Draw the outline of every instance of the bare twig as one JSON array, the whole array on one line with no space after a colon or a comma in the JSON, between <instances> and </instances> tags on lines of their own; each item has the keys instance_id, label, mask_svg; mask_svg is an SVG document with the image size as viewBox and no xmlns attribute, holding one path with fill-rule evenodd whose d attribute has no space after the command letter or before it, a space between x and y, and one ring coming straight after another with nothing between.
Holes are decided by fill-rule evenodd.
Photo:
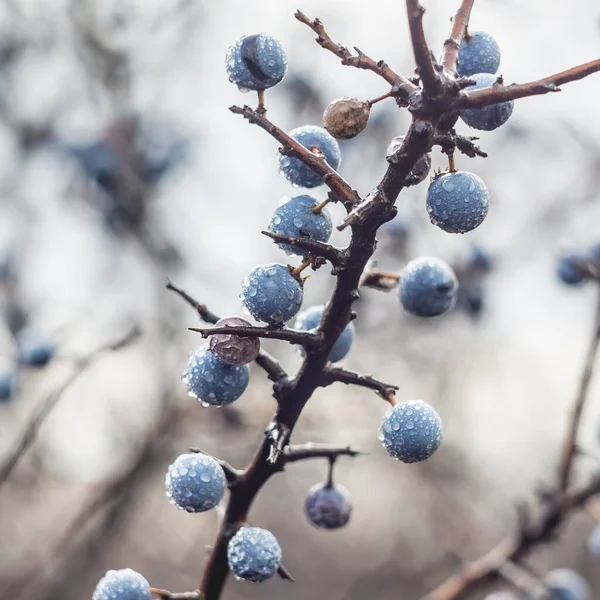
<instances>
[{"instance_id":1,"label":"bare twig","mask_svg":"<svg viewBox=\"0 0 600 600\"><path fill-rule=\"evenodd\" d=\"M287 463L300 461L309 459L322 458L332 459L341 456L355 457L366 453L355 449L348 445L321 444L313 443L308 443L303 445L289 446L284 450L284 461Z\"/></svg>"},{"instance_id":2,"label":"bare twig","mask_svg":"<svg viewBox=\"0 0 600 600\"><path fill-rule=\"evenodd\" d=\"M292 344L300 345L308 349L317 349L321 347L322 343L322 337L318 332L314 333L306 331L301 331L287 328L248 326L226 326L222 327L202 328L187 328L191 331L201 333L202 337L206 338L210 336L222 334L235 335L242 337L254 337L286 341Z\"/></svg>"},{"instance_id":3,"label":"bare twig","mask_svg":"<svg viewBox=\"0 0 600 600\"><path fill-rule=\"evenodd\" d=\"M190 447L189 452L203 454L212 458L217 461L223 470L225 474L227 480L230 484L236 481L242 476L243 476L244 472L233 467L225 460L219 459L204 451L199 448L195 447Z\"/></svg>"},{"instance_id":4,"label":"bare twig","mask_svg":"<svg viewBox=\"0 0 600 600\"><path fill-rule=\"evenodd\" d=\"M442 90L442 81L440 76L434 65L435 60L428 45L423 28L423 17L425 10L420 4L418 0L406 0L407 13L415 61L417 66L416 71L421 79L423 89L430 98L437 98Z\"/></svg>"},{"instance_id":5,"label":"bare twig","mask_svg":"<svg viewBox=\"0 0 600 600\"><path fill-rule=\"evenodd\" d=\"M339 367L335 367L329 366L324 369L321 380L321 385L324 387L336 382L365 387L373 390L381 397L388 402L390 395L394 395L399 388L397 386L380 381L372 376L352 371Z\"/></svg>"},{"instance_id":6,"label":"bare twig","mask_svg":"<svg viewBox=\"0 0 600 600\"><path fill-rule=\"evenodd\" d=\"M133 343L141 334L139 328L135 327L116 341L110 343L98 348L87 356L76 360L73 365L75 369L68 379L42 401L28 421L12 448L0 465L0 488L5 483L28 449L36 439L39 429L73 383L100 357L108 352L117 351Z\"/></svg>"},{"instance_id":7,"label":"bare twig","mask_svg":"<svg viewBox=\"0 0 600 600\"><path fill-rule=\"evenodd\" d=\"M289 570L286 566L281 563L278 568L277 572L280 578L291 582L294 583L295 581L294 577L291 574Z\"/></svg>"},{"instance_id":8,"label":"bare twig","mask_svg":"<svg viewBox=\"0 0 600 600\"><path fill-rule=\"evenodd\" d=\"M190 296L183 290L177 287L168 279L166 281L166 289L174 292L190 305L197 313L201 320L210 324L216 324L219 319L220 318L207 308L206 305L200 303Z\"/></svg>"},{"instance_id":9,"label":"bare twig","mask_svg":"<svg viewBox=\"0 0 600 600\"><path fill-rule=\"evenodd\" d=\"M586 357L577 393L571 410L571 414L562 452L559 468L559 475L558 479L560 489L564 490L568 487L574 460L577 453L577 440L582 414L588 394L600 343L600 284L596 283L597 298L592 337Z\"/></svg>"},{"instance_id":10,"label":"bare twig","mask_svg":"<svg viewBox=\"0 0 600 600\"><path fill-rule=\"evenodd\" d=\"M199 591L188 592L178 593L172 593L166 590L155 588L151 588L151 592L163 600L201 600L202 597Z\"/></svg>"},{"instance_id":11,"label":"bare twig","mask_svg":"<svg viewBox=\"0 0 600 600\"><path fill-rule=\"evenodd\" d=\"M458 52L468 24L474 0L463 0L453 20L453 24L450 36L444 43L442 62L443 67L452 73L456 72L457 64Z\"/></svg>"},{"instance_id":12,"label":"bare twig","mask_svg":"<svg viewBox=\"0 0 600 600\"><path fill-rule=\"evenodd\" d=\"M334 266L342 266L345 261L345 252L329 244L317 241L307 237L293 237L262 230L262 234L272 239L277 243L282 243L299 248L315 256L320 256L326 259Z\"/></svg>"}]
</instances>

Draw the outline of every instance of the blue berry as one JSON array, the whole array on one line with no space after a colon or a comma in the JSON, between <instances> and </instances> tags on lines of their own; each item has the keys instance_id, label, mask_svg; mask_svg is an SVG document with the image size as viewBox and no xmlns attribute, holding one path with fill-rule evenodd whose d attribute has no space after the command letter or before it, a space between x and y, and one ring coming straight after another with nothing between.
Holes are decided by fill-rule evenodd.
<instances>
[{"instance_id":1,"label":"blue berry","mask_svg":"<svg viewBox=\"0 0 600 600\"><path fill-rule=\"evenodd\" d=\"M351 348L355 337L355 328L353 323L348 323L336 341L330 353L329 358L330 362L339 362L347 355ZM295 323L295 329L308 331L316 329L320 323L324 309L324 305L309 307L297 315ZM299 349L303 354L303 348Z\"/></svg>"},{"instance_id":2,"label":"blue berry","mask_svg":"<svg viewBox=\"0 0 600 600\"><path fill-rule=\"evenodd\" d=\"M258 583L262 582L272 577L278 570L282 556L282 551L276 538L272 533L264 529L256 527L241 527L228 543L227 554L229 567L237 579Z\"/></svg>"},{"instance_id":3,"label":"blue berry","mask_svg":"<svg viewBox=\"0 0 600 600\"><path fill-rule=\"evenodd\" d=\"M54 344L41 340L34 334L28 331L21 331L17 336L17 343L19 350L19 362L27 366L39 368L43 367L53 358L55 350Z\"/></svg>"},{"instance_id":4,"label":"blue berry","mask_svg":"<svg viewBox=\"0 0 600 600\"><path fill-rule=\"evenodd\" d=\"M241 36L229 48L226 55L226 65L229 81L236 84L241 91L254 90L264 90L277 84L284 78L287 68L287 58L285 50L276 39L266 33L260 33Z\"/></svg>"},{"instance_id":5,"label":"blue berry","mask_svg":"<svg viewBox=\"0 0 600 600\"><path fill-rule=\"evenodd\" d=\"M214 458L200 453L181 454L169 467L165 480L166 494L170 501L180 509L191 513L204 512L217 506L223 497L227 486L226 478L222 468Z\"/></svg>"},{"instance_id":6,"label":"blue berry","mask_svg":"<svg viewBox=\"0 0 600 600\"><path fill-rule=\"evenodd\" d=\"M505 123L512 114L514 106L514 101L510 100L490 105L480 108L467 108L460 110L460 116L465 123L472 128L480 130L489 131L496 129ZM469 77L476 82L475 85L469 86L466 90L476 90L486 88L491 86L495 83L497 78L493 75L486 73L479 73Z\"/></svg>"},{"instance_id":7,"label":"blue berry","mask_svg":"<svg viewBox=\"0 0 600 600\"><path fill-rule=\"evenodd\" d=\"M414 400L400 403L389 409L379 430L379 438L387 452L394 458L406 463L418 462L429 458L439 448L442 438L442 422L436 411L430 406L421 400Z\"/></svg>"},{"instance_id":8,"label":"blue berry","mask_svg":"<svg viewBox=\"0 0 600 600\"><path fill-rule=\"evenodd\" d=\"M327 163L335 170L339 168L341 161L341 154L338 142L322 127L306 125L295 129L290 132L290 136L307 148L313 151L317 150L324 156ZM313 188L323 184L322 177L298 159L280 154L278 159L281 174L294 185L307 188Z\"/></svg>"},{"instance_id":9,"label":"blue berry","mask_svg":"<svg viewBox=\"0 0 600 600\"><path fill-rule=\"evenodd\" d=\"M474 229L480 225L487 216L490 196L484 182L475 174L462 171L456 171L443 174L434 179L428 190L426 203L431 223L450 233L465 233Z\"/></svg>"},{"instance_id":10,"label":"blue berry","mask_svg":"<svg viewBox=\"0 0 600 600\"><path fill-rule=\"evenodd\" d=\"M484 600L526 600L529 596L526 597L515 592L502 590L503 591L497 591L492 593L485 596Z\"/></svg>"},{"instance_id":11,"label":"blue berry","mask_svg":"<svg viewBox=\"0 0 600 600\"><path fill-rule=\"evenodd\" d=\"M321 483L314 486L309 490L305 503L305 511L309 522L319 528L328 529L337 529L346 525L350 518L352 510L352 503L350 493L343 486L334 484Z\"/></svg>"},{"instance_id":12,"label":"blue berry","mask_svg":"<svg viewBox=\"0 0 600 600\"><path fill-rule=\"evenodd\" d=\"M17 382L18 375L16 371L11 370L0 373L0 402L9 402L13 397L15 393Z\"/></svg>"},{"instance_id":13,"label":"blue berry","mask_svg":"<svg viewBox=\"0 0 600 600\"><path fill-rule=\"evenodd\" d=\"M299 311L303 298L303 292L302 285L292 274L288 267L277 263L262 265L254 268L242 283L242 292L240 296L244 309L257 320L271 324L279 325L289 320Z\"/></svg>"},{"instance_id":14,"label":"blue berry","mask_svg":"<svg viewBox=\"0 0 600 600\"><path fill-rule=\"evenodd\" d=\"M565 284L573 286L582 283L589 275L586 265L588 258L586 255L580 252L572 252L560 258L557 265L556 272L559 279Z\"/></svg>"},{"instance_id":15,"label":"blue berry","mask_svg":"<svg viewBox=\"0 0 600 600\"><path fill-rule=\"evenodd\" d=\"M143 576L129 568L119 570L108 570L105 575L98 583L92 596L92 600L151 600L151 589L149 583Z\"/></svg>"},{"instance_id":16,"label":"blue berry","mask_svg":"<svg viewBox=\"0 0 600 600\"><path fill-rule=\"evenodd\" d=\"M555 569L547 573L543 580L550 593L549 598L552 600L592 600L592 594L589 586L584 578L578 573L570 569L562 568Z\"/></svg>"},{"instance_id":17,"label":"blue berry","mask_svg":"<svg viewBox=\"0 0 600 600\"><path fill-rule=\"evenodd\" d=\"M210 336L210 351L217 356L223 362L232 366L239 366L248 364L255 360L260 352L260 342L259 338L253 337L244 337L236 335L223 333ZM244 319L237 317L227 317L219 320L214 327L245 327L252 325Z\"/></svg>"},{"instance_id":18,"label":"blue berry","mask_svg":"<svg viewBox=\"0 0 600 600\"><path fill-rule=\"evenodd\" d=\"M467 77L480 73L484 73L495 74L499 67L501 56L501 51L496 41L488 34L484 32L471 32L468 39L463 39L459 49L457 71L460 76Z\"/></svg>"},{"instance_id":19,"label":"blue berry","mask_svg":"<svg viewBox=\"0 0 600 600\"><path fill-rule=\"evenodd\" d=\"M328 242L332 232L332 221L328 210L324 207L318 214L311 210L319 204L317 200L307 194L293 197L284 198L272 216L268 226L270 232L297 238L305 237L322 242ZM306 250L300 249L289 244L281 243L277 245L288 254L296 254L303 255L307 254Z\"/></svg>"},{"instance_id":20,"label":"blue berry","mask_svg":"<svg viewBox=\"0 0 600 600\"><path fill-rule=\"evenodd\" d=\"M455 303L458 291L458 281L451 267L446 263L436 258L428 257L420 257L409 262L401 273L398 291L400 301L404 309L415 315L423 317L431 317L441 315L452 307Z\"/></svg>"},{"instance_id":21,"label":"blue berry","mask_svg":"<svg viewBox=\"0 0 600 600\"><path fill-rule=\"evenodd\" d=\"M195 352L190 354L187 367L182 379L187 386L189 395L201 401L204 406L222 406L237 400L244 392L249 382L249 369L248 365L238 366L229 365L223 362L207 348L200 348Z\"/></svg>"},{"instance_id":22,"label":"blue berry","mask_svg":"<svg viewBox=\"0 0 600 600\"><path fill-rule=\"evenodd\" d=\"M600 525L597 525L591 533L588 539L588 548L591 554L596 558L600 558Z\"/></svg>"}]
</instances>

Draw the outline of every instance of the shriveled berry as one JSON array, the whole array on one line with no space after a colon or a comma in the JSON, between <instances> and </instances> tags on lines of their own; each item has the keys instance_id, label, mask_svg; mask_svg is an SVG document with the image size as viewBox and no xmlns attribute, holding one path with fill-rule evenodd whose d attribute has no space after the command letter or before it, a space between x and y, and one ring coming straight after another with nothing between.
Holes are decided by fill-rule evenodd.
<instances>
[{"instance_id":1,"label":"shriveled berry","mask_svg":"<svg viewBox=\"0 0 600 600\"><path fill-rule=\"evenodd\" d=\"M140 574L129 568L118 570L108 570L105 575L98 583L92 596L92 600L151 600L152 595L150 586L147 580Z\"/></svg>"},{"instance_id":2,"label":"shriveled berry","mask_svg":"<svg viewBox=\"0 0 600 600\"><path fill-rule=\"evenodd\" d=\"M260 352L260 342L259 338L249 337L244 337L236 335L224 333L211 336L209 346L210 350L215 356L228 365L235 366L245 365L255 360ZM252 325L244 319L237 317L227 317L219 320L214 327L247 327Z\"/></svg>"},{"instance_id":3,"label":"shriveled berry","mask_svg":"<svg viewBox=\"0 0 600 600\"><path fill-rule=\"evenodd\" d=\"M460 116L467 125L475 129L489 131L496 129L502 125L508 120L512 113L514 108L514 101L510 100L490 105L480 108L465 108L460 111ZM465 89L471 91L486 88L491 86L496 82L497 78L493 75L486 73L479 73L469 77L477 83Z\"/></svg>"},{"instance_id":4,"label":"shriveled berry","mask_svg":"<svg viewBox=\"0 0 600 600\"><path fill-rule=\"evenodd\" d=\"M398 291L400 301L404 309L415 315L423 317L431 317L441 315L452 307L455 303L458 291L458 281L451 267L442 260L431 257L420 257L409 262L401 273Z\"/></svg>"},{"instance_id":5,"label":"shriveled berry","mask_svg":"<svg viewBox=\"0 0 600 600\"><path fill-rule=\"evenodd\" d=\"M453 171L441 175L434 179L428 190L426 203L431 223L450 233L465 233L474 229L482 223L487 215L490 197L484 182L475 174L463 171Z\"/></svg>"},{"instance_id":6,"label":"shriveled berry","mask_svg":"<svg viewBox=\"0 0 600 600\"><path fill-rule=\"evenodd\" d=\"M217 506L223 497L227 486L226 478L222 468L214 458L200 453L187 453L179 456L169 467L165 478L166 494L170 501L180 509L191 513L204 512Z\"/></svg>"},{"instance_id":7,"label":"shriveled berry","mask_svg":"<svg viewBox=\"0 0 600 600\"><path fill-rule=\"evenodd\" d=\"M303 297L303 291L301 283L292 275L288 267L277 263L272 263L255 267L242 283L242 292L240 296L244 309L257 320L272 324L281 324L291 319L298 311L301 305Z\"/></svg>"},{"instance_id":8,"label":"shriveled berry","mask_svg":"<svg viewBox=\"0 0 600 600\"><path fill-rule=\"evenodd\" d=\"M464 38L459 49L457 71L460 76L467 77L480 73L484 73L495 74L498 70L500 64L501 54L500 47L492 36L484 32L477 31L475 32L470 32L469 36Z\"/></svg>"},{"instance_id":9,"label":"shriveled berry","mask_svg":"<svg viewBox=\"0 0 600 600\"><path fill-rule=\"evenodd\" d=\"M355 328L353 323L348 323L336 341L330 353L329 358L330 362L340 362L349 352L355 339ZM324 311L324 305L318 305L306 309L299 313L294 324L295 329L309 331L316 329L319 325ZM303 348L299 347L302 354L304 353Z\"/></svg>"},{"instance_id":10,"label":"shriveled berry","mask_svg":"<svg viewBox=\"0 0 600 600\"><path fill-rule=\"evenodd\" d=\"M295 129L290 132L290 136L305 147L318 155L322 155L326 161L334 170L338 169L341 163L341 153L337 141L322 127L307 125ZM280 172L290 183L299 187L312 188L319 186L323 183L322 177L298 159L280 154L278 158L279 162Z\"/></svg>"},{"instance_id":11,"label":"shriveled berry","mask_svg":"<svg viewBox=\"0 0 600 600\"><path fill-rule=\"evenodd\" d=\"M323 121L325 129L335 138L343 140L353 138L365 129L369 120L371 106L368 102L362 101L356 98L344 97L331 102L326 109L323 115Z\"/></svg>"},{"instance_id":12,"label":"shriveled berry","mask_svg":"<svg viewBox=\"0 0 600 600\"><path fill-rule=\"evenodd\" d=\"M328 242L332 232L332 222L330 214L326 208L322 208L318 214L312 211L319 204L317 200L307 194L293 197L287 197L283 199L271 218L268 227L270 232L297 238L305 237L319 242ZM278 243L279 247L289 254L306 255L306 251L290 244Z\"/></svg>"},{"instance_id":13,"label":"shriveled berry","mask_svg":"<svg viewBox=\"0 0 600 600\"><path fill-rule=\"evenodd\" d=\"M282 552L278 542L274 535L267 530L256 527L241 527L228 543L227 556L229 567L237 579L257 583L263 582L277 573L282 557Z\"/></svg>"},{"instance_id":14,"label":"shriveled berry","mask_svg":"<svg viewBox=\"0 0 600 600\"><path fill-rule=\"evenodd\" d=\"M564 283L572 286L579 285L589 277L589 272L587 267L588 257L583 252L571 252L561 257L557 263L556 272L559 279Z\"/></svg>"},{"instance_id":15,"label":"shriveled berry","mask_svg":"<svg viewBox=\"0 0 600 600\"><path fill-rule=\"evenodd\" d=\"M285 50L276 39L265 33L243 35L228 49L226 57L226 67L230 82L235 83L242 91L255 90L262 90L272 87L281 81L285 75L287 68L287 58Z\"/></svg>"},{"instance_id":16,"label":"shriveled berry","mask_svg":"<svg viewBox=\"0 0 600 600\"><path fill-rule=\"evenodd\" d=\"M430 153L425 153L418 158L405 181L406 186L415 185L425 180L431 169L431 157ZM390 142L386 151L386 159L392 163L396 162L395 155L400 148L406 136L395 136Z\"/></svg>"},{"instance_id":17,"label":"shriveled berry","mask_svg":"<svg viewBox=\"0 0 600 600\"><path fill-rule=\"evenodd\" d=\"M566 568L560 568L549 571L543 579L543 583L547 586L549 593L550 600L592 600L592 592L586 580L577 572Z\"/></svg>"},{"instance_id":18,"label":"shriveled berry","mask_svg":"<svg viewBox=\"0 0 600 600\"><path fill-rule=\"evenodd\" d=\"M305 511L309 522L319 528L328 529L337 529L346 525L350 518L352 511L352 505L351 496L347 489L340 485L334 484L321 483L314 486L309 490L305 503Z\"/></svg>"},{"instance_id":19,"label":"shriveled berry","mask_svg":"<svg viewBox=\"0 0 600 600\"><path fill-rule=\"evenodd\" d=\"M379 430L379 438L387 452L394 458L406 463L418 462L429 458L440 446L442 439L442 423L440 417L432 407L421 400L413 400L397 404L389 409Z\"/></svg>"},{"instance_id":20,"label":"shriveled berry","mask_svg":"<svg viewBox=\"0 0 600 600\"><path fill-rule=\"evenodd\" d=\"M189 356L187 368L182 378L183 382L188 386L188 394L202 402L206 406L222 406L237 400L244 392L249 382L249 369L248 365L234 366L224 363L212 352L206 348L200 348Z\"/></svg>"}]
</instances>

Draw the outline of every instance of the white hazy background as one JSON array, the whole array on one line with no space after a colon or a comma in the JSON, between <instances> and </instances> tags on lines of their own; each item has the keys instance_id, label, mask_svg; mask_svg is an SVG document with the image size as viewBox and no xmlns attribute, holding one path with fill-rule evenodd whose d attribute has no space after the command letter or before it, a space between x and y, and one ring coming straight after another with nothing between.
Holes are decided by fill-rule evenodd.
<instances>
[{"instance_id":1,"label":"white hazy background","mask_svg":"<svg viewBox=\"0 0 600 600\"><path fill-rule=\"evenodd\" d=\"M144 330L142 338L130 348L101 358L70 388L39 431L39 437L0 491L0 599L88 598L105 569L131 567L145 574L153 586L179 591L196 588L217 526L215 513L192 516L174 509L163 495L166 465L193 444L242 467L247 463L275 406L265 376L253 367L250 389L231 410L209 411L188 398L180 378L188 354L201 340L186 328L197 324L193 311L163 289L166 275L220 315L240 314L239 283L256 264L289 260L261 233L280 198L295 191L276 171L277 145L268 135L226 110L230 105L256 102L228 82L223 61L228 46L241 34L265 30L279 39L289 52L287 81L266 93L269 117L284 129L319 123L322 111L332 99L347 95L370 99L388 91L374 74L344 67L314 42L314 34L292 18L295 8L322 19L333 39L387 61L398 72L409 75L414 67L403 2L316 1L84 0L5 0L0 6L0 48L14 40L23 46L17 60L0 74L0 252L19 251L17 298L35 328L58 342L58 358L41 372L25 372L17 398L0 408L0 460L9 453L35 408L67 378L74 359L119 336L134 322ZM352 492L355 508L351 524L341 532L320 532L307 525L302 513L305 490L325 477L325 466L317 461L291 467L268 483L252 510L251 523L274 531L283 547L284 561L298 583L273 580L260 587L230 581L225 598L417 598L453 571L451 552L470 559L487 550L515 525L514 503L533 498L534 489L552 478L591 330L594 307L593 286L573 290L560 285L554 275L556 257L563 249L584 247L599 240L600 75L564 86L562 93L520 100L509 123L497 132L479 132L488 159L457 158L459 167L481 175L493 194L490 213L482 227L464 237L446 234L427 222L424 183L401 194L398 213L411 232L401 254L383 231L376 260L383 269L400 270L407 260L426 253L462 265L474 242L492 254L495 268L486 280L485 312L477 321L458 310L430 323L408 317L393 294L366 290L357 306L357 344L344 364L399 385L399 399L422 398L436 407L445 423L444 445L428 463L409 466L390 461L375 436L386 406L372 393L339 385L318 391L301 420L293 441L347 442L370 451L367 457L340 460L336 478ZM174 247L182 259L177 263L158 260L136 236L114 236L104 228L82 170L61 148L98 139L112 119L126 109L148 117L188 140L187 159L161 181L149 202L145 230L149 238ZM597 57L600 49L600 6L591 0L570 2L477 0L470 27L491 32L502 48L501 72L507 83L529 81ZM364 195L374 187L385 170L385 150L390 139L405 132L409 116L389 101L374 106L370 128L355 140L343 144L341 173ZM600 590L598 566L586 553L586 539L593 522L583 514L569 522L560 539L532 554L531 563L541 572L556 566L575 566ZM100 79L78 24L83 20L108 49L128 55L127 87L114 94ZM425 26L432 48L440 49L459 1L425 0ZM593 383L584 418L581 445L599 456L599 386ZM333 280L325 267L306 284L305 305L326 301ZM16 131L38 125L50 126L51 140L28 151L19 146ZM265 345L293 371L300 362L293 349L281 343ZM314 87L311 104L303 104L293 83L299 77ZM2 362L11 365L12 343L7 329L0 333ZM112 491L109 486L137 462L141 465ZM596 467L594 460L582 458L581 477ZM446 168L445 157L434 151L433 167ZM338 222L344 211L335 205L331 210ZM334 243L344 244L348 237L336 232Z\"/></svg>"}]
</instances>

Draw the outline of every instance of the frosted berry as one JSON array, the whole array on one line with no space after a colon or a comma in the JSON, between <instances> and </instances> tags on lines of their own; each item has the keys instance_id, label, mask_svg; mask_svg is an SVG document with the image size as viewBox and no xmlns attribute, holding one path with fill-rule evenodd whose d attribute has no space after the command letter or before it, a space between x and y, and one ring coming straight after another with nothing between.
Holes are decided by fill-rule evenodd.
<instances>
[{"instance_id":1,"label":"frosted berry","mask_svg":"<svg viewBox=\"0 0 600 600\"><path fill-rule=\"evenodd\" d=\"M514 101L510 100L501 102L480 108L465 108L460 111L460 116L467 125L475 129L489 131L496 129L505 123L512 114L514 106ZM486 88L492 86L496 81L496 76L486 73L479 73L469 77L477 83L465 89L471 91Z\"/></svg>"},{"instance_id":2,"label":"frosted berry","mask_svg":"<svg viewBox=\"0 0 600 600\"><path fill-rule=\"evenodd\" d=\"M313 212L313 208L319 204L317 200L307 194L293 197L287 197L283 199L271 218L268 227L270 232L297 238L305 237L322 242L328 242L332 232L332 220L329 212L325 207L318 213ZM306 255L306 251L290 244L278 243L279 247L289 254Z\"/></svg>"},{"instance_id":3,"label":"frosted berry","mask_svg":"<svg viewBox=\"0 0 600 600\"><path fill-rule=\"evenodd\" d=\"M307 125L295 129L290 132L290 136L305 147L319 155L324 156L327 163L335 170L339 168L341 161L341 152L337 142L324 128ZM292 184L300 187L313 188L323 184L322 177L303 163L299 159L279 154L280 173Z\"/></svg>"},{"instance_id":4,"label":"frosted berry","mask_svg":"<svg viewBox=\"0 0 600 600\"><path fill-rule=\"evenodd\" d=\"M456 171L443 174L434 179L428 190L426 203L431 223L450 233L465 233L474 229L482 223L487 215L490 197L484 182L475 174L463 171Z\"/></svg>"},{"instance_id":5,"label":"frosted berry","mask_svg":"<svg viewBox=\"0 0 600 600\"><path fill-rule=\"evenodd\" d=\"M291 319L298 311L301 305L303 297L303 291L301 283L292 275L288 267L277 263L273 263L255 267L242 283L242 292L240 296L244 309L258 321L279 325Z\"/></svg>"},{"instance_id":6,"label":"frosted berry","mask_svg":"<svg viewBox=\"0 0 600 600\"><path fill-rule=\"evenodd\" d=\"M353 138L365 129L370 115L371 105L367 102L354 98L345 97L331 102L326 109L323 115L323 121L325 129L335 138L343 140Z\"/></svg>"},{"instance_id":7,"label":"frosted berry","mask_svg":"<svg viewBox=\"0 0 600 600\"><path fill-rule=\"evenodd\" d=\"M314 486L309 490L305 503L305 511L309 522L319 528L328 529L337 529L346 525L351 517L352 507L351 495L343 486L334 484L321 483Z\"/></svg>"},{"instance_id":8,"label":"frosted berry","mask_svg":"<svg viewBox=\"0 0 600 600\"><path fill-rule=\"evenodd\" d=\"M266 33L257 33L243 36L237 39L227 52L226 59L226 67L230 82L235 83L241 91L256 90L263 90L271 87L282 81L287 69L287 58L285 50L276 39Z\"/></svg>"},{"instance_id":9,"label":"frosted berry","mask_svg":"<svg viewBox=\"0 0 600 600\"><path fill-rule=\"evenodd\" d=\"M560 258L557 265L556 272L559 279L564 283L571 286L580 284L590 276L586 265L587 265L588 257L584 254L580 252L571 252Z\"/></svg>"},{"instance_id":10,"label":"frosted berry","mask_svg":"<svg viewBox=\"0 0 600 600\"><path fill-rule=\"evenodd\" d=\"M227 554L229 567L237 579L258 583L262 582L272 577L278 570L282 556L282 551L276 538L272 533L264 529L256 527L241 527L228 543Z\"/></svg>"},{"instance_id":11,"label":"frosted berry","mask_svg":"<svg viewBox=\"0 0 600 600\"><path fill-rule=\"evenodd\" d=\"M498 70L501 57L501 52L499 46L492 36L484 32L470 32L470 35L462 41L459 49L457 71L459 75L468 77L480 73L484 73L495 74Z\"/></svg>"},{"instance_id":12,"label":"frosted berry","mask_svg":"<svg viewBox=\"0 0 600 600\"><path fill-rule=\"evenodd\" d=\"M39 368L43 367L53 358L55 351L54 345L42 339L30 330L26 329L19 332L16 339L18 348L18 358L20 363L27 366Z\"/></svg>"},{"instance_id":13,"label":"frosted berry","mask_svg":"<svg viewBox=\"0 0 600 600\"><path fill-rule=\"evenodd\" d=\"M431 257L420 257L409 262L401 273L398 291L400 301L404 309L415 315L423 317L431 317L441 315L452 307L456 301L458 290L458 281L451 267L442 260Z\"/></svg>"},{"instance_id":14,"label":"frosted berry","mask_svg":"<svg viewBox=\"0 0 600 600\"><path fill-rule=\"evenodd\" d=\"M129 568L119 570L108 570L105 575L98 583L92 596L92 600L151 600L152 596L150 586L148 582L143 576Z\"/></svg>"},{"instance_id":15,"label":"frosted berry","mask_svg":"<svg viewBox=\"0 0 600 600\"><path fill-rule=\"evenodd\" d=\"M244 337L236 335L223 333L211 336L209 347L211 352L219 359L228 365L235 366L245 365L255 360L259 354L260 350L260 342L259 338L249 337ZM252 325L244 319L237 317L227 317L219 320L214 327L247 327Z\"/></svg>"},{"instance_id":16,"label":"frosted berry","mask_svg":"<svg viewBox=\"0 0 600 600\"><path fill-rule=\"evenodd\" d=\"M562 568L555 569L547 573L543 580L549 591L549 598L552 600L592 600L592 592L586 580L578 573L570 569Z\"/></svg>"},{"instance_id":17,"label":"frosted berry","mask_svg":"<svg viewBox=\"0 0 600 600\"><path fill-rule=\"evenodd\" d=\"M590 535L588 539L588 548L591 554L596 558L600 558L600 525L594 528Z\"/></svg>"},{"instance_id":18,"label":"frosted berry","mask_svg":"<svg viewBox=\"0 0 600 600\"><path fill-rule=\"evenodd\" d=\"M431 169L431 156L428 152L419 157L409 174L405 182L407 186L415 185L425 180ZM404 136L395 136L390 142L386 151L386 160L391 163L395 162L394 156L401 146L404 141Z\"/></svg>"},{"instance_id":19,"label":"frosted berry","mask_svg":"<svg viewBox=\"0 0 600 600\"><path fill-rule=\"evenodd\" d=\"M436 411L430 406L421 400L413 400L400 403L389 409L379 430L379 438L387 452L394 458L406 463L418 462L429 458L439 448L442 438L442 422Z\"/></svg>"},{"instance_id":20,"label":"frosted berry","mask_svg":"<svg viewBox=\"0 0 600 600\"><path fill-rule=\"evenodd\" d=\"M214 458L200 453L181 454L169 467L165 478L166 494L170 501L180 509L191 513L204 512L217 506L223 497L227 486L226 478L222 468Z\"/></svg>"},{"instance_id":21,"label":"frosted berry","mask_svg":"<svg viewBox=\"0 0 600 600\"><path fill-rule=\"evenodd\" d=\"M330 353L329 358L330 362L340 362L349 352L355 339L355 328L353 323L348 323L336 341ZM309 331L316 329L320 323L324 309L324 305L319 305L308 308L298 314L294 325L295 329ZM304 350L300 347L301 354Z\"/></svg>"},{"instance_id":22,"label":"frosted berry","mask_svg":"<svg viewBox=\"0 0 600 600\"><path fill-rule=\"evenodd\" d=\"M206 348L200 348L189 356L187 368L182 379L187 386L189 395L199 400L206 406L223 406L236 400L244 393L249 381L249 369L248 365L238 366L232 366L223 362L212 352Z\"/></svg>"}]
</instances>

